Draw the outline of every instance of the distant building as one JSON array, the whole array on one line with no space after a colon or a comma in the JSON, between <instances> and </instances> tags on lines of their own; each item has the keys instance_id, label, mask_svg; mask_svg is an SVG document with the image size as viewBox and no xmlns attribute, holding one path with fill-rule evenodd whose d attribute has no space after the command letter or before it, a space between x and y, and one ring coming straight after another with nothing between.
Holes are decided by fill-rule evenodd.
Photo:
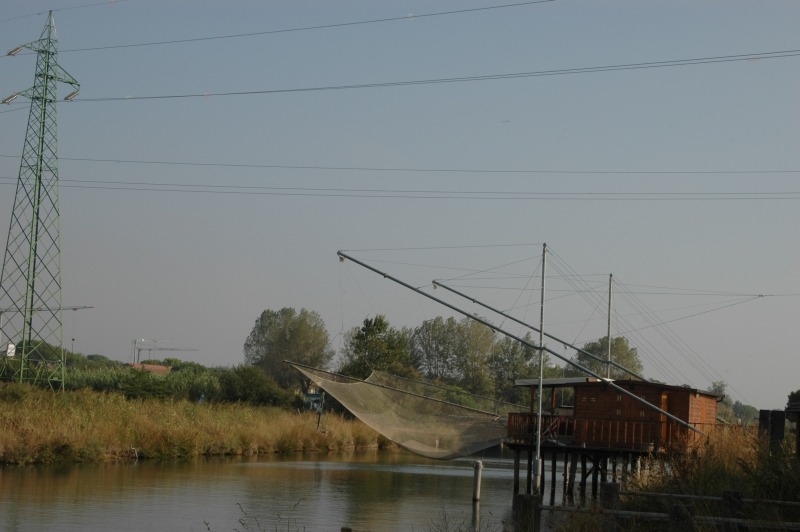
<instances>
[{"instance_id":1,"label":"distant building","mask_svg":"<svg viewBox=\"0 0 800 532\"><path fill-rule=\"evenodd\" d=\"M171 367L162 365L133 363L134 364L125 364L134 369L147 372L158 374L166 374L171 371Z\"/></svg>"}]
</instances>

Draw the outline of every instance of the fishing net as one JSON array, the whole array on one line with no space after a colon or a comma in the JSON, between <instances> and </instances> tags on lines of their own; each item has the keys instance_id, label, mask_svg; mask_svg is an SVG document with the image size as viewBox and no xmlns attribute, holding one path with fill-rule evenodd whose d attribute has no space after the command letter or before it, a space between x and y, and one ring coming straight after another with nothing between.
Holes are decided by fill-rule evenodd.
<instances>
[{"instance_id":1,"label":"fishing net","mask_svg":"<svg viewBox=\"0 0 800 532\"><path fill-rule=\"evenodd\" d=\"M488 399L438 385L398 377L382 372L375 371L364 381L310 367L292 363L295 368L336 399L355 416L388 439L415 454L436 459L448 459L469 455L500 443L506 432L507 414L512 411L524 411L525 407Z\"/></svg>"}]
</instances>

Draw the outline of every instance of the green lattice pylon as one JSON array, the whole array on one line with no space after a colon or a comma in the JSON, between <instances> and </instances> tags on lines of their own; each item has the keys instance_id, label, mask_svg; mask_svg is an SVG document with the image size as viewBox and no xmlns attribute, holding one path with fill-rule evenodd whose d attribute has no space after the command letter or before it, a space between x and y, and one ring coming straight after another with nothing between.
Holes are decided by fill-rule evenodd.
<instances>
[{"instance_id":1,"label":"green lattice pylon","mask_svg":"<svg viewBox=\"0 0 800 532\"><path fill-rule=\"evenodd\" d=\"M25 47L37 53L34 86L4 99L2 103L9 103L20 94L31 101L28 122L0 281L0 378L33 383L48 383L54 389L64 389L65 352L63 342L60 259L60 234L56 104L58 82L69 84L74 90L64 99L73 100L79 89L79 83L57 64L57 37L51 11L40 39L13 49L8 55L15 55Z\"/></svg>"}]
</instances>

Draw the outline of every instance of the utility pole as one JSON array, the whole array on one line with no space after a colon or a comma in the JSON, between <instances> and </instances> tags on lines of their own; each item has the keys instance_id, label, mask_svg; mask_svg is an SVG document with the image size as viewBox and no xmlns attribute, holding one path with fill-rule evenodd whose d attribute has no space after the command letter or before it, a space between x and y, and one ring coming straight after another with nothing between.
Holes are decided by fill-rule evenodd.
<instances>
[{"instance_id":1,"label":"utility pole","mask_svg":"<svg viewBox=\"0 0 800 532\"><path fill-rule=\"evenodd\" d=\"M51 10L40 39L11 50L8 55L15 56L24 48L36 52L37 60L33 87L14 94L1 101L8 105L20 95L30 99L30 111L0 280L0 308L4 309L1 336L9 343L0 347L0 377L23 382L47 382L54 390L64 388L65 358L61 297L59 196L56 106L58 82L67 83L74 90L64 98L69 101L76 97L80 87L77 81L58 65L57 38Z\"/></svg>"},{"instance_id":2,"label":"utility pole","mask_svg":"<svg viewBox=\"0 0 800 532\"><path fill-rule=\"evenodd\" d=\"M609 379L611 370L612 352L611 327L612 296L612 284L613 274L609 274L608 295L608 308L607 331L607 355L606 374L606 378Z\"/></svg>"},{"instance_id":3,"label":"utility pole","mask_svg":"<svg viewBox=\"0 0 800 532\"><path fill-rule=\"evenodd\" d=\"M543 343L544 333L544 319L546 264L546 259L547 247L545 242L542 249L542 267L541 284L539 338L538 360L539 364L538 387L537 426L536 452L534 482L535 495L541 495L541 488L542 484L541 479L543 463L541 452L542 428L542 408L543 386L543 369L545 348Z\"/></svg>"}]
</instances>

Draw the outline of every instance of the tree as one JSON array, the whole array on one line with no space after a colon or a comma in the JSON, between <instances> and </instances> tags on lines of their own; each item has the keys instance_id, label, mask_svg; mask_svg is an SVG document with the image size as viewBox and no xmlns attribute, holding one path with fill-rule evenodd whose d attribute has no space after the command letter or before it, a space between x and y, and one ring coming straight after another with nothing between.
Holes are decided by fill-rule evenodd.
<instances>
[{"instance_id":1,"label":"tree","mask_svg":"<svg viewBox=\"0 0 800 532\"><path fill-rule=\"evenodd\" d=\"M427 320L413 330L410 339L411 356L415 366L429 379L453 381L456 374L457 360L457 344L456 340L460 323L452 317L445 320L440 316L431 320Z\"/></svg>"},{"instance_id":2,"label":"tree","mask_svg":"<svg viewBox=\"0 0 800 532\"><path fill-rule=\"evenodd\" d=\"M529 391L525 388L514 386L516 379L522 379L538 377L538 372L534 371L538 366L538 354L537 350L507 336L504 336L494 343L489 363L489 370L494 382L495 398L505 401L522 404L528 401ZM524 339L532 344L536 343L528 334Z\"/></svg>"},{"instance_id":3,"label":"tree","mask_svg":"<svg viewBox=\"0 0 800 532\"><path fill-rule=\"evenodd\" d=\"M489 396L494 396L494 384L488 365L490 359L495 338L494 331L487 326L470 318L466 317L459 322L456 349L458 353L456 363L459 376L460 385L474 394Z\"/></svg>"},{"instance_id":4,"label":"tree","mask_svg":"<svg viewBox=\"0 0 800 532\"><path fill-rule=\"evenodd\" d=\"M794 406L800 405L800 390L792 392L788 395L787 408ZM788 419L793 422L797 422L799 415L795 412L789 412L787 415Z\"/></svg>"},{"instance_id":5,"label":"tree","mask_svg":"<svg viewBox=\"0 0 800 532\"><path fill-rule=\"evenodd\" d=\"M714 381L710 384L709 391L722 396L722 400L718 404L717 417L728 423L732 424L736 422L736 416L733 407L734 405L730 397L726 393L727 385L723 379L718 381Z\"/></svg>"},{"instance_id":6,"label":"tree","mask_svg":"<svg viewBox=\"0 0 800 532\"><path fill-rule=\"evenodd\" d=\"M791 392L788 396L787 407L795 403L795 404L800 403L800 390L796 390L798 391Z\"/></svg>"},{"instance_id":7,"label":"tree","mask_svg":"<svg viewBox=\"0 0 800 532\"><path fill-rule=\"evenodd\" d=\"M278 386L275 380L258 367L254 366L239 366L219 373L220 396L224 401L235 402L244 402L256 405L281 405L288 404L286 392Z\"/></svg>"},{"instance_id":8,"label":"tree","mask_svg":"<svg viewBox=\"0 0 800 532\"><path fill-rule=\"evenodd\" d=\"M732 407L732 412L736 417L738 422L745 426L758 422L759 416L759 410L753 406L744 404L737 400Z\"/></svg>"},{"instance_id":9,"label":"tree","mask_svg":"<svg viewBox=\"0 0 800 532\"><path fill-rule=\"evenodd\" d=\"M301 309L299 313L293 308L286 307L277 311L265 309L256 320L254 326L243 346L245 363L260 367L284 389L289 389L299 386L304 392L308 390L309 382L284 361L288 360L315 367L326 368L335 354L329 344L329 336L323 320L316 312Z\"/></svg>"},{"instance_id":10,"label":"tree","mask_svg":"<svg viewBox=\"0 0 800 532\"><path fill-rule=\"evenodd\" d=\"M608 355L608 337L604 337L596 341L584 344L583 350L602 360L597 360L579 352L572 358L574 362L586 368L603 377L607 375L607 366L606 362ZM636 348L629 345L627 338L621 336L611 339L611 360L616 363L639 375L643 375L643 367ZM610 379L629 379L634 378L627 372L611 365L610 372ZM574 376L585 376L584 372L572 366L568 373Z\"/></svg>"},{"instance_id":11,"label":"tree","mask_svg":"<svg viewBox=\"0 0 800 532\"><path fill-rule=\"evenodd\" d=\"M404 376L413 373L408 346L409 331L401 330L391 327L384 315L377 315L372 319L368 318L363 321L362 327L351 329L345 336L345 343L342 354L343 359L339 369L340 373L353 377L364 379L368 377L372 370L381 370Z\"/></svg>"}]
</instances>

